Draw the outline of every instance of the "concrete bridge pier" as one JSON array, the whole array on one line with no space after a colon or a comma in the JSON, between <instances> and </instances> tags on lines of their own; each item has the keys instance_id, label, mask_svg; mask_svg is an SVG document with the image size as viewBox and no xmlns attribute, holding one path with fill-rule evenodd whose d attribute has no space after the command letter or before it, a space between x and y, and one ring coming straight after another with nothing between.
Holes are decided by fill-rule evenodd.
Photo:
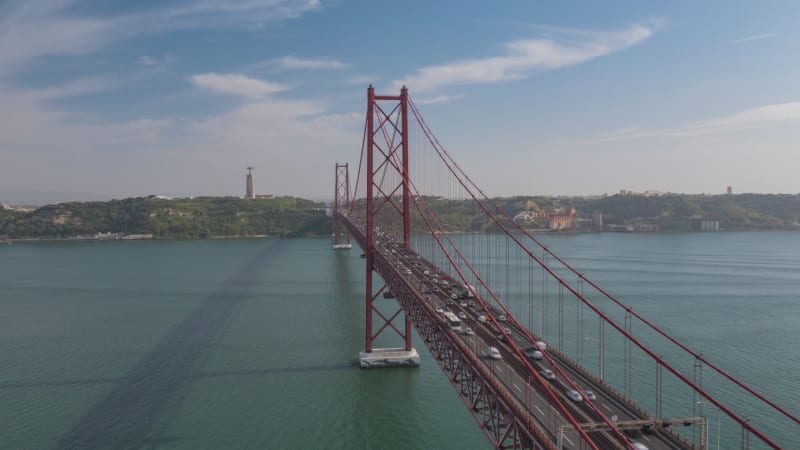
<instances>
[{"instance_id":1,"label":"concrete bridge pier","mask_svg":"<svg viewBox=\"0 0 800 450\"><path fill-rule=\"evenodd\" d=\"M419 355L416 349L406 350L403 348L377 348L370 352L359 352L359 359L361 368L375 368L398 367L417 367L420 363Z\"/></svg>"}]
</instances>

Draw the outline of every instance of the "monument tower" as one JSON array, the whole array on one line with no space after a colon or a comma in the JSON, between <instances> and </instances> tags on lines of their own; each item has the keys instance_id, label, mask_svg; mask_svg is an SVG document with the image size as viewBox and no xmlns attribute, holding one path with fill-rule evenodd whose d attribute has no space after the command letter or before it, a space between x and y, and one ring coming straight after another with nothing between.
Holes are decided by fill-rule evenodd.
<instances>
[{"instance_id":1,"label":"monument tower","mask_svg":"<svg viewBox=\"0 0 800 450\"><path fill-rule=\"evenodd\" d=\"M251 199L255 199L255 194L253 178L252 171L254 169L251 165L247 167L248 173L246 179L246 189L245 198Z\"/></svg>"}]
</instances>

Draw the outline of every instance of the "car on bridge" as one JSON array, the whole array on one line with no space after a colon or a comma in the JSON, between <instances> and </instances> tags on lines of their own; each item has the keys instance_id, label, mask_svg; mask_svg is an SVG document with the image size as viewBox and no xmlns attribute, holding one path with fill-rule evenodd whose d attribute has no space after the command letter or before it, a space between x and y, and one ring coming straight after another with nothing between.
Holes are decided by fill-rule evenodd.
<instances>
[{"instance_id":1,"label":"car on bridge","mask_svg":"<svg viewBox=\"0 0 800 450\"><path fill-rule=\"evenodd\" d=\"M465 334L468 336L473 336L475 334L471 327L467 327L465 330Z\"/></svg>"},{"instance_id":2,"label":"car on bridge","mask_svg":"<svg viewBox=\"0 0 800 450\"><path fill-rule=\"evenodd\" d=\"M540 351L534 347L531 347L524 350L523 354L529 358L535 360L541 360L543 359L543 355L541 351Z\"/></svg>"},{"instance_id":3,"label":"car on bridge","mask_svg":"<svg viewBox=\"0 0 800 450\"><path fill-rule=\"evenodd\" d=\"M565 391L565 392L567 396L568 397L575 402L582 402L583 398L580 393L576 390L572 389L569 389Z\"/></svg>"},{"instance_id":4,"label":"car on bridge","mask_svg":"<svg viewBox=\"0 0 800 450\"><path fill-rule=\"evenodd\" d=\"M554 372L550 369L544 369L540 370L540 373L545 379L550 380L555 380L556 377Z\"/></svg>"},{"instance_id":5,"label":"car on bridge","mask_svg":"<svg viewBox=\"0 0 800 450\"><path fill-rule=\"evenodd\" d=\"M594 401L598 399L597 398L593 391L586 389L588 390L583 390L582 393L583 395L586 399Z\"/></svg>"},{"instance_id":6,"label":"car on bridge","mask_svg":"<svg viewBox=\"0 0 800 450\"><path fill-rule=\"evenodd\" d=\"M492 359L502 359L502 356L497 348L492 346L493 347L489 347L489 357Z\"/></svg>"}]
</instances>

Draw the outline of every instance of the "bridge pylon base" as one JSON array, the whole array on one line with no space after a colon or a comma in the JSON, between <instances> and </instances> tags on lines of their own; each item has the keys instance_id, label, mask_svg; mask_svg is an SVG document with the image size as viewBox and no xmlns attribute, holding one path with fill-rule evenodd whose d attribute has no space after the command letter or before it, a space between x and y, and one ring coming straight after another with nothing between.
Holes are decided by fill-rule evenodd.
<instances>
[{"instance_id":1,"label":"bridge pylon base","mask_svg":"<svg viewBox=\"0 0 800 450\"><path fill-rule=\"evenodd\" d=\"M387 348L379 349L375 348L372 352L359 352L360 368L380 368L403 367L417 367L420 363L419 355L416 349L406 350L403 348Z\"/></svg>"}]
</instances>

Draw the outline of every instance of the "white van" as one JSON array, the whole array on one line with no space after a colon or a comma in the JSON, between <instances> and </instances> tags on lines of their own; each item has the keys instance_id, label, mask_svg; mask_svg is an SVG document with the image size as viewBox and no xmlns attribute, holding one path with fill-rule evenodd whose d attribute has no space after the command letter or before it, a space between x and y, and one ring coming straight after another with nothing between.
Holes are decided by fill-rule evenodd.
<instances>
[{"instance_id":1,"label":"white van","mask_svg":"<svg viewBox=\"0 0 800 450\"><path fill-rule=\"evenodd\" d=\"M478 321L482 323L486 323L487 320L485 315L479 315L478 317Z\"/></svg>"}]
</instances>

